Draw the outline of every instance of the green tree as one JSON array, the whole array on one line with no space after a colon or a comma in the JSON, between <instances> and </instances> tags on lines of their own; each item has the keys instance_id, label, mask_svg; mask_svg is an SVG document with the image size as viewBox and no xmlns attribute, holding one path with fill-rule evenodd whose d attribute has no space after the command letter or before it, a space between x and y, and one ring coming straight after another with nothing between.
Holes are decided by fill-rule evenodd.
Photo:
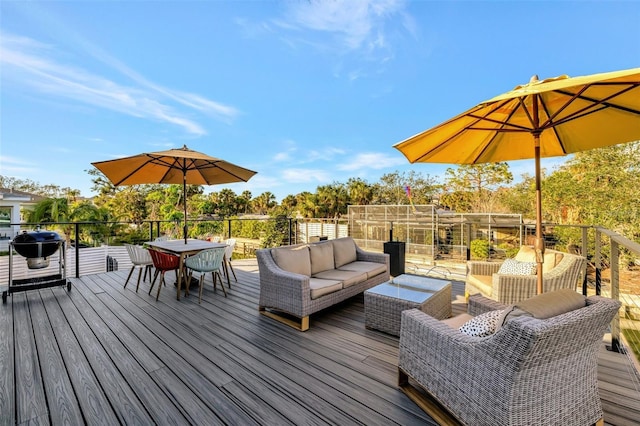
<instances>
[{"instance_id":1,"label":"green tree","mask_svg":"<svg viewBox=\"0 0 640 426\"><path fill-rule=\"evenodd\" d=\"M275 195L268 191L264 192L252 200L253 209L255 213L260 214L267 214L271 209L277 205Z\"/></svg>"},{"instance_id":2,"label":"green tree","mask_svg":"<svg viewBox=\"0 0 640 426\"><path fill-rule=\"evenodd\" d=\"M442 188L436 182L434 178L428 175L425 176L412 170L408 172L395 172L383 175L380 179L380 182L374 185L372 204L409 204L410 202L406 188L410 187L411 201L414 204L431 204L434 195Z\"/></svg>"},{"instance_id":3,"label":"green tree","mask_svg":"<svg viewBox=\"0 0 640 426\"><path fill-rule=\"evenodd\" d=\"M349 203L355 205L367 205L371 203L373 199L374 193L374 186L369 184L364 180L360 178L349 178L346 185L346 189L348 194L349 199Z\"/></svg>"},{"instance_id":4,"label":"green tree","mask_svg":"<svg viewBox=\"0 0 640 426\"><path fill-rule=\"evenodd\" d=\"M500 163L490 163L466 165L460 165L456 169L448 168L445 173L446 177L446 183L449 193L458 193L458 196L454 199L458 202L457 211L463 206L469 205L469 210L464 211L483 213L488 212L494 212L497 206L497 198L496 193L499 188L509 184L513 181L513 177L506 162Z\"/></svg>"},{"instance_id":5,"label":"green tree","mask_svg":"<svg viewBox=\"0 0 640 426\"><path fill-rule=\"evenodd\" d=\"M344 214L346 214L349 197L345 185L337 183L332 183L334 184L320 186L317 188L316 195L316 203L318 206L322 206L322 216L316 216L314 217L337 218Z\"/></svg>"}]
</instances>

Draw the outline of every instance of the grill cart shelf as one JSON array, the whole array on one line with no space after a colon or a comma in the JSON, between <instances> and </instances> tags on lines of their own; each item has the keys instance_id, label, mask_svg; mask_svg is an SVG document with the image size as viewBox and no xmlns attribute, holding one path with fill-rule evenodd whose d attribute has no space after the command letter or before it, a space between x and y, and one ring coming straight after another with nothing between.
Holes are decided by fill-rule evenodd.
<instances>
[{"instance_id":1,"label":"grill cart shelf","mask_svg":"<svg viewBox=\"0 0 640 426\"><path fill-rule=\"evenodd\" d=\"M37 232L23 233L16 237L13 241L9 243L9 276L8 289L2 292L2 303L6 303L8 295L17 292L59 286L66 286L69 292L71 289L71 282L66 279L66 258L65 241L59 238L56 233L45 231L35 231ZM38 276L13 280L14 266L13 262L14 250L19 254L26 258L29 269L41 269L48 266L50 261L49 257L57 251L60 251L58 269L58 273L44 276Z\"/></svg>"}]
</instances>

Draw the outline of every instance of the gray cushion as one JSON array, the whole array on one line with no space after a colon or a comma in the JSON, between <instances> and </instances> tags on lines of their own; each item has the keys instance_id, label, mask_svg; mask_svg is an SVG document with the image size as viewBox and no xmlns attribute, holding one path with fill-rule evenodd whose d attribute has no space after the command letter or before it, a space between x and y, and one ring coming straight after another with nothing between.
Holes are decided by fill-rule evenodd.
<instances>
[{"instance_id":1,"label":"gray cushion","mask_svg":"<svg viewBox=\"0 0 640 426\"><path fill-rule=\"evenodd\" d=\"M528 316L540 319L546 319L572 311L586 306L586 297L570 289L563 289L555 291L541 294L520 302L505 310L503 317L499 322L502 325L512 319L521 316Z\"/></svg>"},{"instance_id":2,"label":"gray cushion","mask_svg":"<svg viewBox=\"0 0 640 426\"><path fill-rule=\"evenodd\" d=\"M303 246L281 247L272 249L271 252L273 258L276 264L283 270L308 276L311 276L311 266L309 250L308 246L302 245Z\"/></svg>"},{"instance_id":3,"label":"gray cushion","mask_svg":"<svg viewBox=\"0 0 640 426\"><path fill-rule=\"evenodd\" d=\"M342 281L329 280L316 278L310 278L309 284L310 284L310 299L316 299L327 294L329 294L342 289Z\"/></svg>"},{"instance_id":4,"label":"gray cushion","mask_svg":"<svg viewBox=\"0 0 640 426\"><path fill-rule=\"evenodd\" d=\"M374 277L379 274L387 272L386 264L371 262L361 261L357 261L344 265L338 269L342 270L353 271L366 272L368 278Z\"/></svg>"},{"instance_id":5,"label":"gray cushion","mask_svg":"<svg viewBox=\"0 0 640 426\"><path fill-rule=\"evenodd\" d=\"M354 271L349 271L333 269L331 270L327 270L313 275L312 278L317 278L341 281L344 288L346 288L358 283L365 281L367 278L366 272Z\"/></svg>"},{"instance_id":6,"label":"gray cushion","mask_svg":"<svg viewBox=\"0 0 640 426\"><path fill-rule=\"evenodd\" d=\"M475 317L467 313L462 313L453 317L441 320L441 322L445 324L454 329L458 329L465 323Z\"/></svg>"},{"instance_id":7,"label":"gray cushion","mask_svg":"<svg viewBox=\"0 0 640 426\"><path fill-rule=\"evenodd\" d=\"M334 253L335 267L338 268L346 264L353 262L357 260L356 246L354 240L350 237L341 238L332 240L333 247Z\"/></svg>"},{"instance_id":8,"label":"gray cushion","mask_svg":"<svg viewBox=\"0 0 640 426\"><path fill-rule=\"evenodd\" d=\"M311 275L314 275L320 272L336 268L335 267L334 260L333 244L327 242L316 244L309 245L311 264Z\"/></svg>"}]
</instances>

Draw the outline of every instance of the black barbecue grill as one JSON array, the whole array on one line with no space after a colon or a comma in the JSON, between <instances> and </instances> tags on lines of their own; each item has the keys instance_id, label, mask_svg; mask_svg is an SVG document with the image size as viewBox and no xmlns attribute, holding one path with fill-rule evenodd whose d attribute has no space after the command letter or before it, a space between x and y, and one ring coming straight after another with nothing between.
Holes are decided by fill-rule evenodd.
<instances>
[{"instance_id":1,"label":"black barbecue grill","mask_svg":"<svg viewBox=\"0 0 640 426\"><path fill-rule=\"evenodd\" d=\"M65 262L66 258L65 241L57 233L50 231L40 229L33 231L25 231L17 236L9 244L9 279L8 290L2 293L2 297L3 303L6 303L7 295L19 291L23 291L58 286L67 286L67 290L71 290L71 283L66 279ZM58 270L58 274L46 275L39 275L31 278L13 279L13 275L15 271L13 263L13 253L14 251L26 259L28 270L40 270L50 266L51 257L60 249Z\"/></svg>"}]
</instances>

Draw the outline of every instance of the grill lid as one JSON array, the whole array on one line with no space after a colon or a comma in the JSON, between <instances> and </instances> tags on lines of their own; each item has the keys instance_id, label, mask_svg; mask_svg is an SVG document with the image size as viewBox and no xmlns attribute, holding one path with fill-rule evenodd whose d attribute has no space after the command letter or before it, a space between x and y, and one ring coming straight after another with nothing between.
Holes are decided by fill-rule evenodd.
<instances>
[{"instance_id":1,"label":"grill lid","mask_svg":"<svg viewBox=\"0 0 640 426\"><path fill-rule=\"evenodd\" d=\"M44 230L39 230L35 231L23 231L23 233L16 236L13 241L13 247L17 253L29 259L32 258L45 258L50 256L58 250L59 242L63 240L56 232Z\"/></svg>"}]
</instances>

